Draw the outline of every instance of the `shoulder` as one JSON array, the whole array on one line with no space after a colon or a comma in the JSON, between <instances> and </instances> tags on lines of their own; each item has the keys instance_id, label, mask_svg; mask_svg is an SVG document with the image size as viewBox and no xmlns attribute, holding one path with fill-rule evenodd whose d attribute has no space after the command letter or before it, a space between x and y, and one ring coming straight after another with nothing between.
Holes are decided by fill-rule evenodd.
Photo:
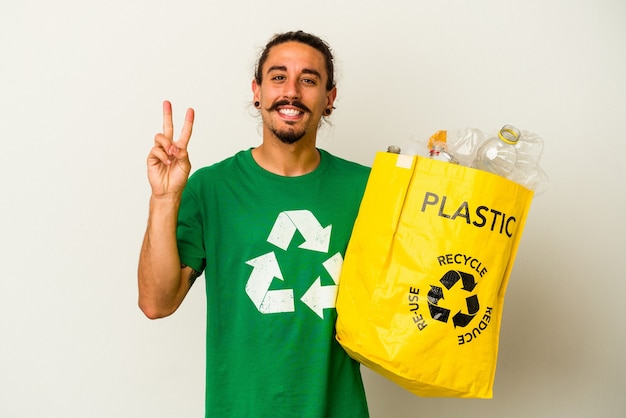
<instances>
[{"instance_id":1,"label":"shoulder","mask_svg":"<svg viewBox=\"0 0 626 418\"><path fill-rule=\"evenodd\" d=\"M241 180L242 174L245 170L246 161L246 151L240 151L232 156L210 165L199 168L190 175L184 190L184 195L198 199L202 196L213 196L225 187Z\"/></svg>"},{"instance_id":2,"label":"shoulder","mask_svg":"<svg viewBox=\"0 0 626 418\"><path fill-rule=\"evenodd\" d=\"M353 176L357 178L362 178L367 179L370 173L371 168L361 164L334 155L322 149L318 149L323 160L326 160L329 169L335 171L340 171L342 175Z\"/></svg>"},{"instance_id":3,"label":"shoulder","mask_svg":"<svg viewBox=\"0 0 626 418\"><path fill-rule=\"evenodd\" d=\"M319 149L320 154L323 159L327 159L328 163L336 167L350 171L361 172L369 173L371 167L368 167L359 163L339 157L323 149Z\"/></svg>"},{"instance_id":4,"label":"shoulder","mask_svg":"<svg viewBox=\"0 0 626 418\"><path fill-rule=\"evenodd\" d=\"M251 150L244 150L238 152L232 156L210 165L200 168L191 174L189 181L194 183L197 182L205 182L215 178L222 178L229 173L237 170L247 163L247 156Z\"/></svg>"}]
</instances>

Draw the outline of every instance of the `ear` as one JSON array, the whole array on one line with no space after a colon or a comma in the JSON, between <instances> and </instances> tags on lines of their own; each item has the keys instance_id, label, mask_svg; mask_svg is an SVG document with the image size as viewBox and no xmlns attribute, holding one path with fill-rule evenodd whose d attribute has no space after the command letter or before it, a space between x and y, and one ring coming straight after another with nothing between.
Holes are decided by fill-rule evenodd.
<instances>
[{"instance_id":1,"label":"ear","mask_svg":"<svg viewBox=\"0 0 626 418\"><path fill-rule=\"evenodd\" d=\"M253 102L258 101L260 101L260 86L256 81L256 79L253 79L252 82L253 100Z\"/></svg>"},{"instance_id":2,"label":"ear","mask_svg":"<svg viewBox=\"0 0 626 418\"><path fill-rule=\"evenodd\" d=\"M333 108L333 105L337 95L337 89L338 88L334 87L329 91L327 93L327 104L326 108Z\"/></svg>"}]
</instances>

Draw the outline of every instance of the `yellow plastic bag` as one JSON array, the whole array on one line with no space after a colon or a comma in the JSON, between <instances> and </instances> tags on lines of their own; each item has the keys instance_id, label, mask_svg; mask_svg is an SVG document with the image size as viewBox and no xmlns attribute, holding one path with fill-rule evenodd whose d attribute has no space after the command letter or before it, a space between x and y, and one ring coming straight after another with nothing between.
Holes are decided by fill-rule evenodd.
<instances>
[{"instance_id":1,"label":"yellow plastic bag","mask_svg":"<svg viewBox=\"0 0 626 418\"><path fill-rule=\"evenodd\" d=\"M532 198L533 192L504 178L485 172L431 159L380 152L376 156L343 265L337 300L337 339L351 357L417 395L435 397L491 398L496 367L502 310L506 288Z\"/></svg>"}]
</instances>

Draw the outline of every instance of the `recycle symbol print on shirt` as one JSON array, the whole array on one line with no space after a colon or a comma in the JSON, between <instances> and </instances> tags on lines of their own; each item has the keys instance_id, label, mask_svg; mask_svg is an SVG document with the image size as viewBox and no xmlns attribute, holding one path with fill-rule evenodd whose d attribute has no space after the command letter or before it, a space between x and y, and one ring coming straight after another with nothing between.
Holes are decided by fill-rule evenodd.
<instances>
[{"instance_id":1,"label":"recycle symbol print on shirt","mask_svg":"<svg viewBox=\"0 0 626 418\"><path fill-rule=\"evenodd\" d=\"M253 268L244 290L258 310L264 314L295 312L294 291L290 289L269 290L275 279L285 281L275 252L272 251L245 262ZM307 210L282 211L278 216L267 239L269 243L286 252L296 232L300 233L304 239L303 243L297 247L301 250L311 251L328 254L329 249L332 225L323 227L312 213ZM322 286L319 275L300 299L300 300L321 318L324 319L324 309L335 308L340 273L343 262L343 258L339 252L326 259L322 264L333 280L333 285Z\"/></svg>"}]
</instances>

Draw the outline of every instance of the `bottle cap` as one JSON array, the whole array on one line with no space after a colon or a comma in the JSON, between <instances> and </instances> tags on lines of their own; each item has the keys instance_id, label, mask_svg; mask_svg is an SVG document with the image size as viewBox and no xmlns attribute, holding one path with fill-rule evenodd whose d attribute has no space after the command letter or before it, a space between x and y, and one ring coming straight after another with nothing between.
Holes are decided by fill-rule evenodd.
<instances>
[{"instance_id":1,"label":"bottle cap","mask_svg":"<svg viewBox=\"0 0 626 418\"><path fill-rule=\"evenodd\" d=\"M520 137L520 131L515 127L511 125L504 125L498 133L499 138L503 141L508 144L512 144L512 145L517 143Z\"/></svg>"},{"instance_id":2,"label":"bottle cap","mask_svg":"<svg viewBox=\"0 0 626 418\"><path fill-rule=\"evenodd\" d=\"M438 131L429 138L428 145L429 149L433 149L433 144L437 142L442 143L444 148L446 147L447 139L447 131L445 130L442 130Z\"/></svg>"}]
</instances>

